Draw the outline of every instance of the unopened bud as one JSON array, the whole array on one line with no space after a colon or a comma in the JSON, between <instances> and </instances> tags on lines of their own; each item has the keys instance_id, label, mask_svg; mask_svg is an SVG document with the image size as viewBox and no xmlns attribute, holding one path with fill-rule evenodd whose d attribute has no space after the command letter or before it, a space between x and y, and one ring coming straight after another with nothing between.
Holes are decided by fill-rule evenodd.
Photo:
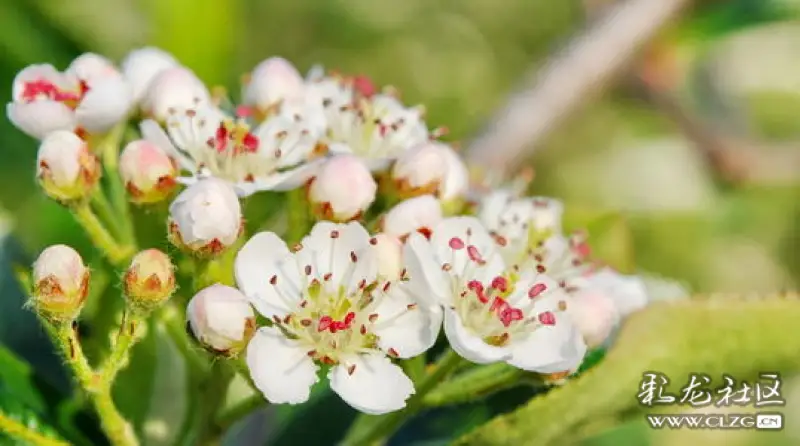
<instances>
[{"instance_id":1,"label":"unopened bud","mask_svg":"<svg viewBox=\"0 0 800 446\"><path fill-rule=\"evenodd\" d=\"M376 251L378 274L383 280L393 281L399 279L402 273L403 265L402 242L396 238L384 233L379 233L372 237L370 243Z\"/></svg>"},{"instance_id":2,"label":"unopened bud","mask_svg":"<svg viewBox=\"0 0 800 446\"><path fill-rule=\"evenodd\" d=\"M157 145L147 140L131 141L124 149L119 159L121 176L130 195L131 201L142 204L159 202L170 196L176 188L177 167L174 161Z\"/></svg>"},{"instance_id":3,"label":"unopened bud","mask_svg":"<svg viewBox=\"0 0 800 446\"><path fill-rule=\"evenodd\" d=\"M179 194L171 204L169 210L169 239L176 247L201 257L212 257L219 254L236 242L243 229L243 223L240 203L232 186L226 181L210 177L198 181Z\"/></svg>"},{"instance_id":4,"label":"unopened bud","mask_svg":"<svg viewBox=\"0 0 800 446\"><path fill-rule=\"evenodd\" d=\"M446 146L437 142L425 142L405 151L397 160L392 169L392 174L398 194L402 197L411 197L426 194L436 194L445 178L448 166L444 151Z\"/></svg>"},{"instance_id":5,"label":"unopened bud","mask_svg":"<svg viewBox=\"0 0 800 446\"><path fill-rule=\"evenodd\" d=\"M131 264L125 274L123 281L124 291L131 304L142 311L151 311L169 299L176 287L175 268L170 259L165 253L156 249L149 249L140 252L133 258Z\"/></svg>"},{"instance_id":6,"label":"unopened bud","mask_svg":"<svg viewBox=\"0 0 800 446\"><path fill-rule=\"evenodd\" d=\"M360 218L374 201L377 190L377 185L366 165L357 157L349 154L335 155L324 163L309 187L309 199L314 207L314 211L317 216L323 219L332 221L343 222Z\"/></svg>"},{"instance_id":7,"label":"unopened bud","mask_svg":"<svg viewBox=\"0 0 800 446\"><path fill-rule=\"evenodd\" d=\"M225 356L232 357L237 355L244 349L256 330L256 319L255 314L247 299L238 289L219 284L215 284L200 291L190 301L187 308L187 322L193 336L208 350Z\"/></svg>"},{"instance_id":8,"label":"unopened bud","mask_svg":"<svg viewBox=\"0 0 800 446\"><path fill-rule=\"evenodd\" d=\"M132 90L133 100L137 102L141 101L154 78L163 71L178 66L178 63L173 56L166 52L157 48L149 47L132 50L124 59L121 64L122 71Z\"/></svg>"},{"instance_id":9,"label":"unopened bud","mask_svg":"<svg viewBox=\"0 0 800 446\"><path fill-rule=\"evenodd\" d=\"M52 322L68 322L74 320L79 314L87 296L90 274L81 257L73 248L65 245L53 245L43 250L33 265L33 296L30 302L38 313Z\"/></svg>"},{"instance_id":10,"label":"unopened bud","mask_svg":"<svg viewBox=\"0 0 800 446\"><path fill-rule=\"evenodd\" d=\"M442 220L443 216L440 202L433 195L424 195L402 201L389 210L384 216L382 220L382 229L385 233L404 241L411 233L417 232L430 239L433 228Z\"/></svg>"},{"instance_id":11,"label":"unopened bud","mask_svg":"<svg viewBox=\"0 0 800 446\"><path fill-rule=\"evenodd\" d=\"M83 53L73 60L66 71L67 74L73 76L79 80L87 84L103 79L112 78L120 78L121 74L114 64L109 59L94 53Z\"/></svg>"},{"instance_id":12,"label":"unopened bud","mask_svg":"<svg viewBox=\"0 0 800 446\"><path fill-rule=\"evenodd\" d=\"M56 131L47 135L40 145L37 160L37 177L41 186L47 195L62 203L66 203L79 200L88 197L96 185L101 175L101 169L98 159L89 149L86 143L71 131Z\"/></svg>"},{"instance_id":13,"label":"unopened bud","mask_svg":"<svg viewBox=\"0 0 800 446\"><path fill-rule=\"evenodd\" d=\"M300 98L304 91L304 83L303 79L295 67L286 59L279 57L271 57L258 64L252 72L244 89L243 95L245 104L256 107L263 112L268 111L284 100Z\"/></svg>"},{"instance_id":14,"label":"unopened bud","mask_svg":"<svg viewBox=\"0 0 800 446\"><path fill-rule=\"evenodd\" d=\"M598 290L587 288L578 292L570 302L567 310L573 323L578 327L588 347L593 348L601 345L608 338L619 319L617 310L613 300Z\"/></svg>"},{"instance_id":15,"label":"unopened bud","mask_svg":"<svg viewBox=\"0 0 800 446\"><path fill-rule=\"evenodd\" d=\"M164 122L169 115L182 112L206 104L210 103L210 93L201 80L189 69L182 67L174 67L162 71L154 77L143 98L142 103L143 112L151 116L158 121Z\"/></svg>"},{"instance_id":16,"label":"unopened bud","mask_svg":"<svg viewBox=\"0 0 800 446\"><path fill-rule=\"evenodd\" d=\"M448 205L452 202L461 201L468 191L470 184L470 180L469 171L462 158L451 146L444 145L442 152L447 167L444 178L439 187L438 196L442 202Z\"/></svg>"}]
</instances>

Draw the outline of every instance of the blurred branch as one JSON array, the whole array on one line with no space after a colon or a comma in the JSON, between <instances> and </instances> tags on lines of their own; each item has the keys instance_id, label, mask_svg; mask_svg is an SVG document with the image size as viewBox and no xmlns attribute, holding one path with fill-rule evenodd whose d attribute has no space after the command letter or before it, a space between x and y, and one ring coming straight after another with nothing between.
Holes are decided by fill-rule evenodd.
<instances>
[{"instance_id":1,"label":"blurred branch","mask_svg":"<svg viewBox=\"0 0 800 446\"><path fill-rule=\"evenodd\" d=\"M615 7L609 7L608 12L578 38L563 52L550 61L543 69L532 72L523 83L521 90L513 94L505 108L499 112L486 131L467 148L468 161L474 166L483 166L496 182L505 178L510 169L524 153L526 148L535 148L556 125L593 94L597 93L634 56L635 52L686 6L691 0L628 0Z\"/></svg>"},{"instance_id":2,"label":"blurred branch","mask_svg":"<svg viewBox=\"0 0 800 446\"><path fill-rule=\"evenodd\" d=\"M676 124L686 138L690 140L706 159L709 165L726 181L737 184L746 183L770 184L783 183L793 183L800 180L800 144L794 143L783 146L769 145L758 141L746 139L736 135L728 135L689 112L669 91L647 82L642 77L637 77L636 82L651 103Z\"/></svg>"}]
</instances>

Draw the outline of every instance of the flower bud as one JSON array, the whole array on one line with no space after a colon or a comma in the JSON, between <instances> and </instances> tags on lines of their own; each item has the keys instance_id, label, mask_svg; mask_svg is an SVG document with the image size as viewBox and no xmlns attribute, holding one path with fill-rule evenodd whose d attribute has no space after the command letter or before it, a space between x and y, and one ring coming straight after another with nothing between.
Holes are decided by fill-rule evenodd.
<instances>
[{"instance_id":1,"label":"flower bud","mask_svg":"<svg viewBox=\"0 0 800 446\"><path fill-rule=\"evenodd\" d=\"M533 229L543 232L550 232L556 234L562 233L562 219L564 207L562 202L556 199L545 197L532 197L531 200L533 204L533 211L531 215L531 225Z\"/></svg>"},{"instance_id":2,"label":"flower bud","mask_svg":"<svg viewBox=\"0 0 800 446\"><path fill-rule=\"evenodd\" d=\"M210 177L198 181L179 194L171 204L169 210L169 239L176 247L202 257L216 256L236 242L243 229L241 207L233 187L226 181Z\"/></svg>"},{"instance_id":3,"label":"flower bud","mask_svg":"<svg viewBox=\"0 0 800 446\"><path fill-rule=\"evenodd\" d=\"M170 114L187 110L210 102L210 94L203 82L189 69L178 66L161 71L152 80L142 100L142 108L144 113L150 115L158 121L164 122Z\"/></svg>"},{"instance_id":4,"label":"flower bud","mask_svg":"<svg viewBox=\"0 0 800 446\"><path fill-rule=\"evenodd\" d=\"M399 279L402 273L403 265L402 242L394 237L383 233L378 233L370 239L370 243L375 249L378 267L378 276L384 280L393 281Z\"/></svg>"},{"instance_id":5,"label":"flower bud","mask_svg":"<svg viewBox=\"0 0 800 446\"><path fill-rule=\"evenodd\" d=\"M247 299L238 289L219 284L215 284L200 291L192 298L187 307L187 316L188 326L195 338L209 351L231 357L235 356L244 349L256 330L256 319L255 314Z\"/></svg>"},{"instance_id":6,"label":"flower bud","mask_svg":"<svg viewBox=\"0 0 800 446\"><path fill-rule=\"evenodd\" d=\"M579 329L588 347L593 348L600 346L609 336L619 320L619 316L614 301L597 289L587 288L578 292L569 303L567 311L573 322Z\"/></svg>"},{"instance_id":7,"label":"flower bud","mask_svg":"<svg viewBox=\"0 0 800 446\"><path fill-rule=\"evenodd\" d=\"M87 84L103 79L112 78L118 78L122 75L111 61L104 57L94 53L84 53L73 60L66 71L67 74L72 76Z\"/></svg>"},{"instance_id":8,"label":"flower bud","mask_svg":"<svg viewBox=\"0 0 800 446\"><path fill-rule=\"evenodd\" d=\"M147 140L137 140L129 143L124 149L120 157L120 174L130 195L131 201L142 204L159 202L170 196L177 186L176 177L178 172L175 162L157 145Z\"/></svg>"},{"instance_id":9,"label":"flower bud","mask_svg":"<svg viewBox=\"0 0 800 446\"><path fill-rule=\"evenodd\" d=\"M81 257L73 248L65 245L53 245L43 250L33 265L33 295L31 302L38 313L52 322L67 322L75 319L79 314L87 296L90 274Z\"/></svg>"},{"instance_id":10,"label":"flower bud","mask_svg":"<svg viewBox=\"0 0 800 446\"><path fill-rule=\"evenodd\" d=\"M442 153L445 160L446 168L446 172L442 183L440 184L438 196L442 202L448 205L453 201L460 201L467 194L470 184L469 172L462 158L449 146L443 145Z\"/></svg>"},{"instance_id":11,"label":"flower bud","mask_svg":"<svg viewBox=\"0 0 800 446\"><path fill-rule=\"evenodd\" d=\"M130 265L124 276L123 283L125 295L134 306L143 311L151 311L163 303L171 296L175 289L176 281L174 272L175 268L170 259L165 253L156 249L149 249L140 252L134 256Z\"/></svg>"},{"instance_id":12,"label":"flower bud","mask_svg":"<svg viewBox=\"0 0 800 446\"><path fill-rule=\"evenodd\" d=\"M433 228L442 220L443 216L440 201L431 195L424 195L403 201L396 205L385 214L381 223L382 231L387 234L397 238L403 241L413 232L417 232L423 235L427 238L430 238Z\"/></svg>"},{"instance_id":13,"label":"flower bud","mask_svg":"<svg viewBox=\"0 0 800 446\"><path fill-rule=\"evenodd\" d=\"M295 67L286 59L279 57L271 57L258 64L252 72L248 82L244 89L243 95L245 104L255 106L264 113L284 100L300 98L304 91L304 83L303 79Z\"/></svg>"},{"instance_id":14,"label":"flower bud","mask_svg":"<svg viewBox=\"0 0 800 446\"><path fill-rule=\"evenodd\" d=\"M40 145L37 160L37 177L41 186L47 195L60 202L65 203L85 198L89 195L97 183L101 175L101 169L97 158L88 148L87 144L71 131L56 131L47 135Z\"/></svg>"},{"instance_id":15,"label":"flower bud","mask_svg":"<svg viewBox=\"0 0 800 446\"><path fill-rule=\"evenodd\" d=\"M160 49L152 47L144 47L130 52L121 63L122 72L131 87L132 91L133 100L137 102L141 101L154 78L163 71L178 66L178 63L172 55Z\"/></svg>"},{"instance_id":16,"label":"flower bud","mask_svg":"<svg viewBox=\"0 0 800 446\"><path fill-rule=\"evenodd\" d=\"M436 194L445 177L447 170L447 164L442 143L433 142L425 142L405 151L397 160L392 169L392 175L398 194L403 197L411 197L424 194Z\"/></svg>"},{"instance_id":17,"label":"flower bud","mask_svg":"<svg viewBox=\"0 0 800 446\"><path fill-rule=\"evenodd\" d=\"M358 157L348 154L335 155L324 163L311 183L308 192L310 201L314 207L314 212L322 219L341 222L349 221L359 218L375 200L377 185L366 165Z\"/></svg>"}]
</instances>

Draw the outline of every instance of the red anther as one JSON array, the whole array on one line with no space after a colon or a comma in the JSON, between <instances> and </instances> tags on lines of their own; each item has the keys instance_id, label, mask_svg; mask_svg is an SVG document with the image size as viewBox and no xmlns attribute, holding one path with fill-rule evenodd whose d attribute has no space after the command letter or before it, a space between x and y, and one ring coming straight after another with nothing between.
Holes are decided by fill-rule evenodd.
<instances>
[{"instance_id":1,"label":"red anther","mask_svg":"<svg viewBox=\"0 0 800 446\"><path fill-rule=\"evenodd\" d=\"M523 312L519 309L510 307L506 307L499 316L501 323L503 323L504 327L509 327L514 321L518 321L523 319Z\"/></svg>"},{"instance_id":2,"label":"red anther","mask_svg":"<svg viewBox=\"0 0 800 446\"><path fill-rule=\"evenodd\" d=\"M421 227L417 229L417 232L423 236L427 239L430 240L430 239L432 235L432 231L430 228L426 227Z\"/></svg>"},{"instance_id":3,"label":"red anther","mask_svg":"<svg viewBox=\"0 0 800 446\"><path fill-rule=\"evenodd\" d=\"M357 93L364 97L369 98L375 94L377 90L374 84L369 77L362 75L358 75L353 78L353 87Z\"/></svg>"},{"instance_id":4,"label":"red anther","mask_svg":"<svg viewBox=\"0 0 800 446\"><path fill-rule=\"evenodd\" d=\"M471 260L481 265L485 263L478 249L478 248L473 245L471 245L467 247L467 252Z\"/></svg>"},{"instance_id":5,"label":"red anther","mask_svg":"<svg viewBox=\"0 0 800 446\"><path fill-rule=\"evenodd\" d=\"M493 278L492 282L491 287L501 292L506 292L508 289L508 280L504 277L500 276Z\"/></svg>"},{"instance_id":6,"label":"red anther","mask_svg":"<svg viewBox=\"0 0 800 446\"><path fill-rule=\"evenodd\" d=\"M543 283L538 283L529 289L528 293L528 297L532 299L542 294L547 288L547 286Z\"/></svg>"},{"instance_id":7,"label":"red anther","mask_svg":"<svg viewBox=\"0 0 800 446\"><path fill-rule=\"evenodd\" d=\"M333 320L330 316L324 316L320 318L318 325L318 332L320 332L330 329L334 321Z\"/></svg>"},{"instance_id":8,"label":"red anther","mask_svg":"<svg viewBox=\"0 0 800 446\"><path fill-rule=\"evenodd\" d=\"M253 153L257 151L259 145L259 141L258 137L248 132L244 137L242 141L242 146L246 153Z\"/></svg>"},{"instance_id":9,"label":"red anther","mask_svg":"<svg viewBox=\"0 0 800 446\"><path fill-rule=\"evenodd\" d=\"M499 297L495 297L490 308L490 311L497 311L499 316L506 308L509 308L509 304L503 299Z\"/></svg>"},{"instance_id":10,"label":"red anther","mask_svg":"<svg viewBox=\"0 0 800 446\"><path fill-rule=\"evenodd\" d=\"M235 115L240 118L247 118L253 115L254 111L252 107L244 105L241 105L237 106L235 111Z\"/></svg>"},{"instance_id":11,"label":"red anther","mask_svg":"<svg viewBox=\"0 0 800 446\"><path fill-rule=\"evenodd\" d=\"M457 237L454 237L450 239L449 243L449 247L452 249L456 250L460 250L464 248L465 246L463 240Z\"/></svg>"},{"instance_id":12,"label":"red anther","mask_svg":"<svg viewBox=\"0 0 800 446\"><path fill-rule=\"evenodd\" d=\"M227 145L228 133L228 129L223 125L225 124L220 124L215 133L214 142L214 147L218 152L223 153Z\"/></svg>"},{"instance_id":13,"label":"red anther","mask_svg":"<svg viewBox=\"0 0 800 446\"><path fill-rule=\"evenodd\" d=\"M547 312L540 313L538 316L538 321L544 325L551 325L549 326L555 325L556 321L555 315L551 312L549 311L545 311Z\"/></svg>"}]
</instances>

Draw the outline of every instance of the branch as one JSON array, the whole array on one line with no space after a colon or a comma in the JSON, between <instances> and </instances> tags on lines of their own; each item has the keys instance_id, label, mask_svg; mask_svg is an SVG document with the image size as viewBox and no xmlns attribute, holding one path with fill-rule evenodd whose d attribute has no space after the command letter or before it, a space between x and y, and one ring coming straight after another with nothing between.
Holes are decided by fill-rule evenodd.
<instances>
[{"instance_id":1,"label":"branch","mask_svg":"<svg viewBox=\"0 0 800 446\"><path fill-rule=\"evenodd\" d=\"M474 166L486 166L487 172L496 177L489 180L501 180L524 153L525 149L538 144L560 121L592 95L596 93L634 56L636 51L653 37L669 20L676 16L690 0L628 0L618 6L609 9L608 13L593 26L581 35L564 51L541 70L537 70L529 74L520 91L513 95L505 108L498 113L488 129L467 148L468 162Z\"/></svg>"}]
</instances>

